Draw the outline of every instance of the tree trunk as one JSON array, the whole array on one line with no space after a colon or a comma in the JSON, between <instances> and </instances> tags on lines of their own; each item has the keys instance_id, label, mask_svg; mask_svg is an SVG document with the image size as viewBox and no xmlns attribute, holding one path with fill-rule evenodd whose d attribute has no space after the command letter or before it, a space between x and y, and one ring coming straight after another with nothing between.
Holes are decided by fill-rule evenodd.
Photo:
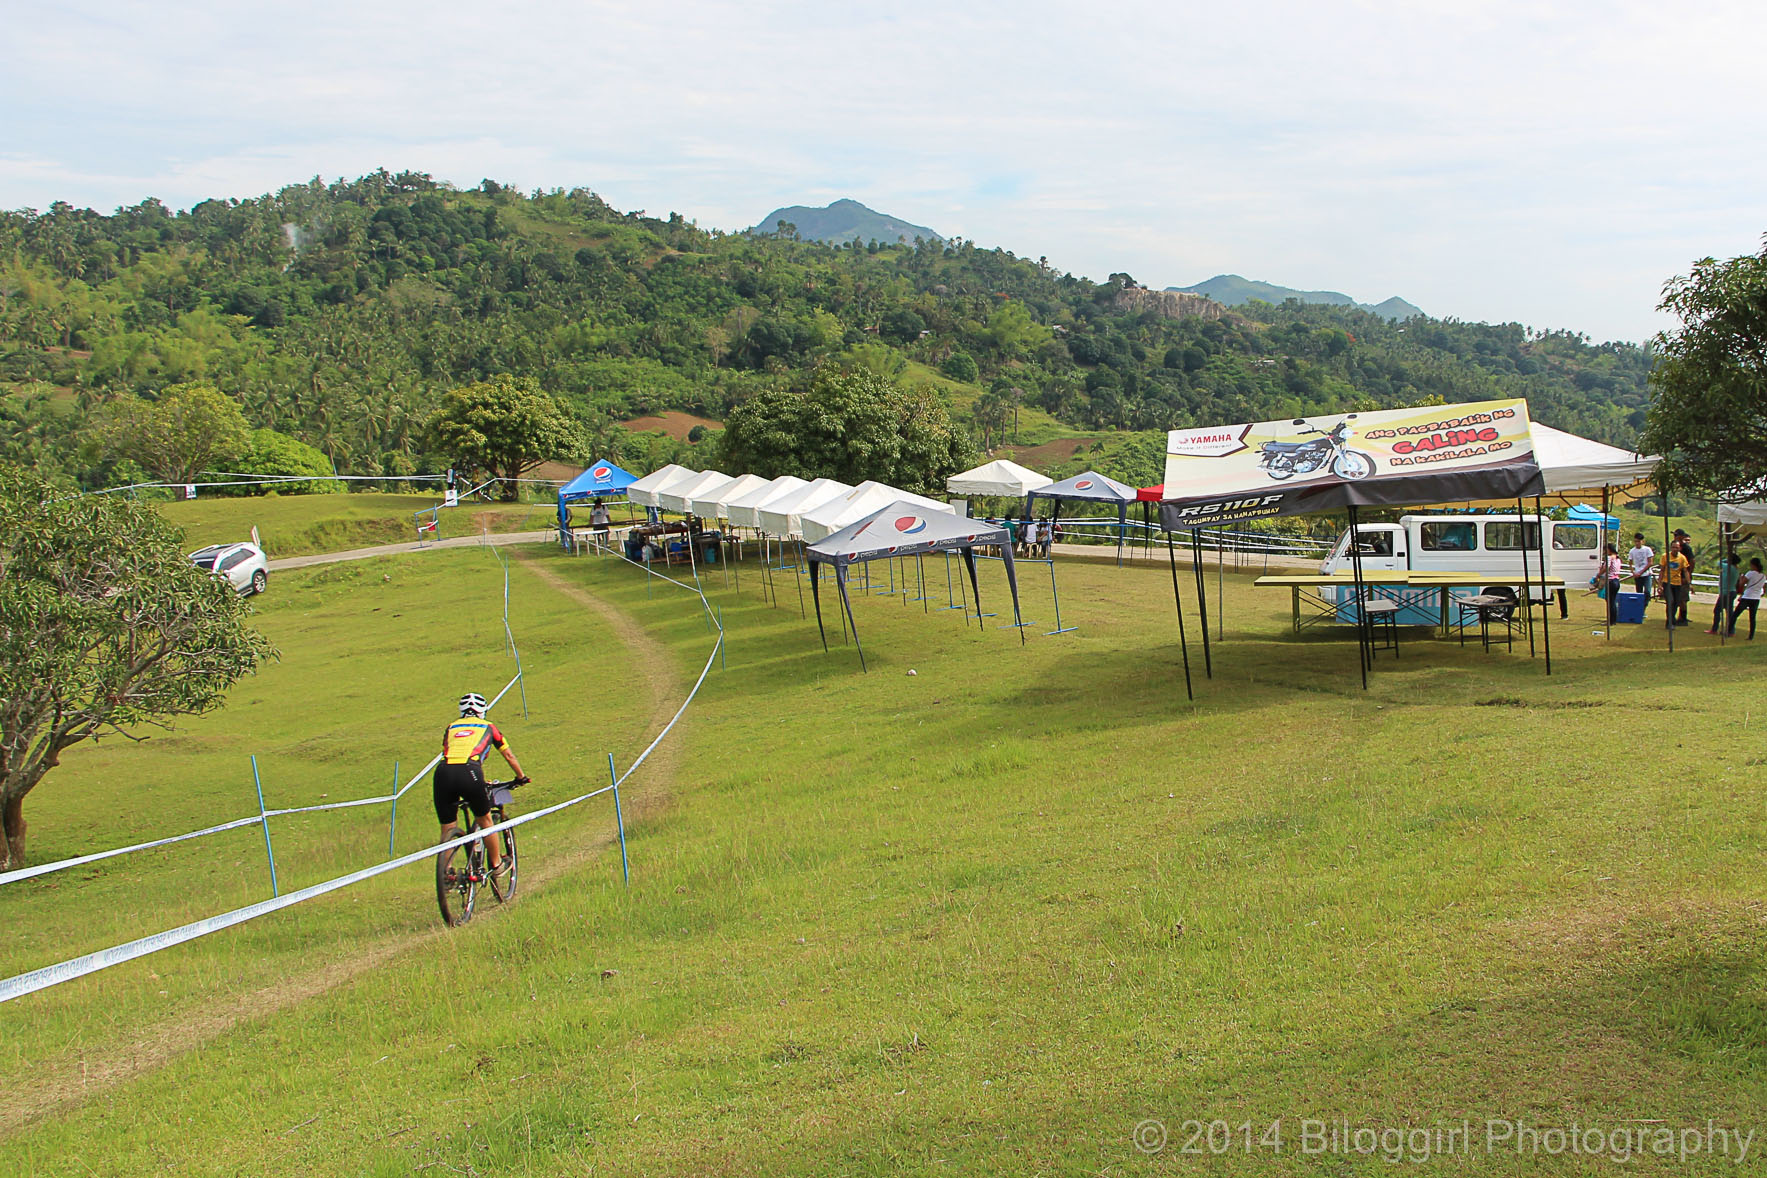
<instances>
[{"instance_id":1,"label":"tree trunk","mask_svg":"<svg viewBox=\"0 0 1767 1178\"><path fill-rule=\"evenodd\" d=\"M0 850L0 870L12 870L24 866L24 854L27 825L22 814L23 795L19 795L0 803L0 825L4 834L4 843Z\"/></svg>"}]
</instances>

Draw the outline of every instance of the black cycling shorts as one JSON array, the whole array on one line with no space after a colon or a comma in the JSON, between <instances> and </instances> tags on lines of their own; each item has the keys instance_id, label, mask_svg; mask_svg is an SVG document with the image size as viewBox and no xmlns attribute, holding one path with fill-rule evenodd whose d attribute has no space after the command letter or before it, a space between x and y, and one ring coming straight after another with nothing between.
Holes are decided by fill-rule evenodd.
<instances>
[{"instance_id":1,"label":"black cycling shorts","mask_svg":"<svg viewBox=\"0 0 1767 1178\"><path fill-rule=\"evenodd\" d=\"M439 764L433 776L433 790L436 812L441 825L447 826L455 823L460 801L466 803L475 819L483 818L490 812L492 804L481 764L477 760L463 764Z\"/></svg>"}]
</instances>

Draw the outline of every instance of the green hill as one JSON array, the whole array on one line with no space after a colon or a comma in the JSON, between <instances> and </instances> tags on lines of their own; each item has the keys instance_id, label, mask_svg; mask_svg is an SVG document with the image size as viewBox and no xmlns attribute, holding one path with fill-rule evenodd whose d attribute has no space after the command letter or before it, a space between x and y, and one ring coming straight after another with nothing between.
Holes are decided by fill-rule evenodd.
<instances>
[{"instance_id":1,"label":"green hill","mask_svg":"<svg viewBox=\"0 0 1767 1178\"><path fill-rule=\"evenodd\" d=\"M1170 287L1166 289L1190 293L1201 294L1225 305L1238 306L1254 299L1277 305L1292 297L1304 303L1355 307L1387 319L1402 320L1424 314L1419 307L1397 296L1372 305L1357 302L1348 295L1333 291L1302 291L1256 280L1249 280L1237 275L1218 275L1201 283L1187 287Z\"/></svg>"},{"instance_id":2,"label":"green hill","mask_svg":"<svg viewBox=\"0 0 1767 1178\"><path fill-rule=\"evenodd\" d=\"M131 472L82 448L91 418L113 399L153 398L177 382L204 381L238 400L253 427L273 428L317 447L342 474L393 476L446 469L424 426L445 390L501 372L532 376L574 411L593 450L637 470L670 461L716 466L717 430L695 443L620 425L676 410L715 422L763 387L805 385L820 365L862 366L935 391L963 421L1018 411L1020 446L1121 433L1138 440L1099 451L1157 455L1154 432L1182 426L1489 397L1527 397L1540 421L1625 446L1643 420L1651 355L1632 344L1595 345L1577 333L1414 317L1400 327L1381 315L1339 304L1252 302L1225 314L1208 299L1155 304L1122 273L1101 283L967 240L832 243L704 229L681 217L618 212L586 188L524 194L491 182L460 190L420 173L381 171L352 181L298 184L253 199L213 199L176 212L151 199L107 214L56 203L45 211L0 212L0 456L88 487L130 481ZM1025 436L1026 410L1038 410L1037 437Z\"/></svg>"},{"instance_id":3,"label":"green hill","mask_svg":"<svg viewBox=\"0 0 1767 1178\"><path fill-rule=\"evenodd\" d=\"M911 243L918 238L930 241L942 241L943 237L932 230L873 210L852 199L840 199L824 207L790 206L774 210L748 232L761 235L777 233L782 222L794 227L797 237L802 240L838 244L856 242Z\"/></svg>"}]
</instances>

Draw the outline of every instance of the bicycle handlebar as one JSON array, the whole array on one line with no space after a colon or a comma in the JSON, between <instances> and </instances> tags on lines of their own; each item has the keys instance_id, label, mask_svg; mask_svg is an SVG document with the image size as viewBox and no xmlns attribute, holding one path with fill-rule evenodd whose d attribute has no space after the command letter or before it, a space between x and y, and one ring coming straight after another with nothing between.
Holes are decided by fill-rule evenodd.
<instances>
[{"instance_id":1,"label":"bicycle handlebar","mask_svg":"<svg viewBox=\"0 0 1767 1178\"><path fill-rule=\"evenodd\" d=\"M515 789L530 783L532 778L526 776L521 776L505 781L490 781L486 783L488 789L505 788Z\"/></svg>"}]
</instances>

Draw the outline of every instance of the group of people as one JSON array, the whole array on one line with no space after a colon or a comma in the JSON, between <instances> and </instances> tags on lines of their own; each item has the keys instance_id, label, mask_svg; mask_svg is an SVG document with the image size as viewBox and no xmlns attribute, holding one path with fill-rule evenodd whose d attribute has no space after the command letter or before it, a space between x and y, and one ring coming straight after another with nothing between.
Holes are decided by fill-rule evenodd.
<instances>
[{"instance_id":1,"label":"group of people","mask_svg":"<svg viewBox=\"0 0 1767 1178\"><path fill-rule=\"evenodd\" d=\"M1009 530L1016 530L1014 551L1016 555L1037 559L1049 559L1054 542L1059 542L1062 530L1059 522L1051 518L1027 518L1014 529L1011 521L1007 521Z\"/></svg>"},{"instance_id":2,"label":"group of people","mask_svg":"<svg viewBox=\"0 0 1767 1178\"><path fill-rule=\"evenodd\" d=\"M1623 563L1614 544L1606 545L1603 575L1609 626L1616 623L1621 580L1629 567L1635 591L1649 597L1653 595L1665 602L1666 627L1687 626L1695 552L1687 533L1677 528L1660 560L1641 532L1634 533L1634 542ZM1767 587L1767 575L1760 557L1751 558L1745 568L1734 547L1723 552L1718 567L1718 593L1709 634L1734 636L1738 617L1745 609L1749 616L1748 639L1753 639L1763 592Z\"/></svg>"}]
</instances>

